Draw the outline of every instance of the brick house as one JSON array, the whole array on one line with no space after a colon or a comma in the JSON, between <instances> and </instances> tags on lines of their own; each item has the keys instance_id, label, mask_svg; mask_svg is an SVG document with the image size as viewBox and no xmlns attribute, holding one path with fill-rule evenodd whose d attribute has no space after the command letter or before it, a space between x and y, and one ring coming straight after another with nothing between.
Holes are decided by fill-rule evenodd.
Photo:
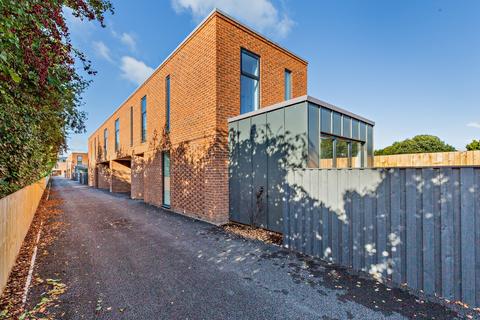
<instances>
[{"instance_id":1,"label":"brick house","mask_svg":"<svg viewBox=\"0 0 480 320\"><path fill-rule=\"evenodd\" d=\"M89 185L115 192L128 192L133 199L143 199L146 203L169 208L173 211L217 223L228 220L228 152L227 148L228 118L250 111L307 94L307 62L218 10L214 10L165 60L89 138ZM288 77L288 88L285 90L285 77Z\"/></svg>"},{"instance_id":2,"label":"brick house","mask_svg":"<svg viewBox=\"0 0 480 320\"><path fill-rule=\"evenodd\" d=\"M74 173L76 172L76 168L77 166L82 167L88 167L89 161L88 153L84 152L72 152L72 153L68 155L65 162L66 162L65 177L69 179L75 178L74 177Z\"/></svg>"},{"instance_id":3,"label":"brick house","mask_svg":"<svg viewBox=\"0 0 480 320\"><path fill-rule=\"evenodd\" d=\"M229 131L234 122L229 125L229 120L246 116L250 118L259 112L266 112L276 105L281 104L285 106L303 101L303 105L320 102L307 97L307 62L301 58L218 10L214 10L160 65L146 81L138 87L100 127L90 135L88 143L89 153L89 185L115 192L129 193L132 199L142 199L147 203L168 208L173 211L216 223L226 222L229 217L229 169ZM322 102L322 112L331 112L333 123L336 116L343 120L358 121L362 119L340 109ZM345 138L332 133L331 141L335 144L337 138ZM303 127L308 124L304 118Z\"/></svg>"}]
</instances>

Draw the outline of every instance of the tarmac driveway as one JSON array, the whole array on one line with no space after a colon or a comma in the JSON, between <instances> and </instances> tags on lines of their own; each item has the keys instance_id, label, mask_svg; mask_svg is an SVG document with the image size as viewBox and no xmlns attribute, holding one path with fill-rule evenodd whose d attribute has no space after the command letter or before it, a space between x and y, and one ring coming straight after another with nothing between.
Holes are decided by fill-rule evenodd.
<instances>
[{"instance_id":1,"label":"tarmac driveway","mask_svg":"<svg viewBox=\"0 0 480 320\"><path fill-rule=\"evenodd\" d=\"M440 305L421 301L399 290L387 288L377 283L349 275L341 269L331 267L317 260L295 254L277 246L249 240L224 232L221 228L168 212L122 196L95 189L61 178L53 178L52 196L63 200L61 207L64 213L57 217L64 225L58 239L49 248L49 254L39 262L36 271L42 278L55 277L67 285L67 290L61 297L56 311L63 319L388 319L421 318L450 319L456 315Z\"/></svg>"}]
</instances>

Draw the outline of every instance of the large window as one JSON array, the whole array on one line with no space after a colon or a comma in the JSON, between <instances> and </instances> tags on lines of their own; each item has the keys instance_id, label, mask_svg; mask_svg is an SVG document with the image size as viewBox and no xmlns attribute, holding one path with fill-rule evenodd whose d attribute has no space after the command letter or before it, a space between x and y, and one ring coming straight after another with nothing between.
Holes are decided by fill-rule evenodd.
<instances>
[{"instance_id":1,"label":"large window","mask_svg":"<svg viewBox=\"0 0 480 320\"><path fill-rule=\"evenodd\" d=\"M169 152L163 152L162 157L162 165L163 187L163 205L169 207L170 205L170 156Z\"/></svg>"},{"instance_id":2,"label":"large window","mask_svg":"<svg viewBox=\"0 0 480 320\"><path fill-rule=\"evenodd\" d=\"M141 100L141 139L142 143L146 141L146 135L147 115L147 105L146 96L144 96Z\"/></svg>"},{"instance_id":3,"label":"large window","mask_svg":"<svg viewBox=\"0 0 480 320\"><path fill-rule=\"evenodd\" d=\"M287 100L291 99L292 84L291 83L291 71L287 69L285 69L285 73L284 77L285 77L284 81L285 81L284 87L285 93L285 100Z\"/></svg>"},{"instance_id":4,"label":"large window","mask_svg":"<svg viewBox=\"0 0 480 320\"><path fill-rule=\"evenodd\" d=\"M259 100L260 96L259 92L260 80L260 68L259 57L256 55L243 49L242 48L241 55L241 108L240 112L241 114L253 111L259 109Z\"/></svg>"},{"instance_id":5,"label":"large window","mask_svg":"<svg viewBox=\"0 0 480 320\"><path fill-rule=\"evenodd\" d=\"M120 135L119 130L120 130L119 125L119 120L118 117L115 121L115 150L116 152L119 151L120 142L119 139L120 139Z\"/></svg>"},{"instance_id":6,"label":"large window","mask_svg":"<svg viewBox=\"0 0 480 320\"><path fill-rule=\"evenodd\" d=\"M165 101L166 109L166 120L165 118L166 123L165 126L168 133L170 130L170 76L167 76L165 82L165 95L166 103Z\"/></svg>"},{"instance_id":7,"label":"large window","mask_svg":"<svg viewBox=\"0 0 480 320\"><path fill-rule=\"evenodd\" d=\"M77 158L77 165L82 165L83 161L83 157L80 155L78 155Z\"/></svg>"},{"instance_id":8,"label":"large window","mask_svg":"<svg viewBox=\"0 0 480 320\"><path fill-rule=\"evenodd\" d=\"M104 146L103 144L104 152L104 156L106 160L107 152L108 136L108 130L106 127L104 130Z\"/></svg>"}]
</instances>

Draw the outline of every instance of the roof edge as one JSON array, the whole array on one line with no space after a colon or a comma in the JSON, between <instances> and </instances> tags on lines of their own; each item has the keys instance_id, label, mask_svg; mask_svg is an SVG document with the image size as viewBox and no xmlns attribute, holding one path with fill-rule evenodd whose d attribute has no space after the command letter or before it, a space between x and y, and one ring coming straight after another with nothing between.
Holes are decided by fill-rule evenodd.
<instances>
[{"instance_id":1,"label":"roof edge","mask_svg":"<svg viewBox=\"0 0 480 320\"><path fill-rule=\"evenodd\" d=\"M229 123L237 121L251 117L257 115L269 112L285 107L295 104L303 102L309 102L332 110L346 115L371 125L375 127L375 122L339 107L308 95L298 97L275 104L253 111L230 118L228 120Z\"/></svg>"},{"instance_id":2,"label":"roof edge","mask_svg":"<svg viewBox=\"0 0 480 320\"><path fill-rule=\"evenodd\" d=\"M250 32L266 41L267 42L273 45L279 49L285 52L304 63L308 65L308 61L297 54L296 54L274 41L269 38L251 27L247 26L246 24L241 22L237 19L217 8L214 8L209 15L209 16L214 15L212 14L217 13L229 20L241 26Z\"/></svg>"},{"instance_id":3,"label":"roof edge","mask_svg":"<svg viewBox=\"0 0 480 320\"><path fill-rule=\"evenodd\" d=\"M157 74L164 64L170 60L179 50L183 46L192 38L194 34L200 30L207 22L217 14L227 19L232 21L237 24L280 49L291 55L306 64L308 64L308 61L304 59L283 47L271 40L267 37L256 31L250 27L234 18L217 8L214 8L177 46L174 49L154 70L150 76L146 79L136 88L132 92L124 101L120 103L118 107L88 136L88 141L127 101L133 97L135 93L141 89L151 78Z\"/></svg>"}]
</instances>

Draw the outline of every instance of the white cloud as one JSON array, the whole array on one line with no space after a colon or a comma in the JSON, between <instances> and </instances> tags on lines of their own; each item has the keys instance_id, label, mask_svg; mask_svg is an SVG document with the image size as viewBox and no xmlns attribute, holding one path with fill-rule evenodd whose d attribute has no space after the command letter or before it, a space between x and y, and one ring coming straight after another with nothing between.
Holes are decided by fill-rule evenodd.
<instances>
[{"instance_id":1,"label":"white cloud","mask_svg":"<svg viewBox=\"0 0 480 320\"><path fill-rule=\"evenodd\" d=\"M133 35L133 34L125 32L121 33L116 32L114 28L112 26L110 29L112 35L117 39L118 39L132 51L136 51L136 41L134 36Z\"/></svg>"},{"instance_id":2,"label":"white cloud","mask_svg":"<svg viewBox=\"0 0 480 320\"><path fill-rule=\"evenodd\" d=\"M128 56L123 56L121 59L121 65L120 67L122 71L122 77L138 85L142 83L153 73L154 69L148 66L143 62L135 59L135 58Z\"/></svg>"},{"instance_id":3,"label":"white cloud","mask_svg":"<svg viewBox=\"0 0 480 320\"><path fill-rule=\"evenodd\" d=\"M134 38L131 34L127 33L122 33L120 37L121 42L127 46L128 46L131 51L135 51L136 47L136 42Z\"/></svg>"},{"instance_id":4,"label":"white cloud","mask_svg":"<svg viewBox=\"0 0 480 320\"><path fill-rule=\"evenodd\" d=\"M478 128L480 129L480 122L471 122L467 124L467 127Z\"/></svg>"},{"instance_id":5,"label":"white cloud","mask_svg":"<svg viewBox=\"0 0 480 320\"><path fill-rule=\"evenodd\" d=\"M203 18L213 9L217 8L233 16L238 18L259 31L271 33L283 37L287 35L294 23L285 12L281 13L275 7L270 0L171 0L174 10L178 13L185 11L189 11L196 20Z\"/></svg>"},{"instance_id":6,"label":"white cloud","mask_svg":"<svg viewBox=\"0 0 480 320\"><path fill-rule=\"evenodd\" d=\"M113 62L113 58L112 60L110 53L110 49L101 41L94 41L93 43L93 47L95 51L96 54L101 57L110 62Z\"/></svg>"}]
</instances>

